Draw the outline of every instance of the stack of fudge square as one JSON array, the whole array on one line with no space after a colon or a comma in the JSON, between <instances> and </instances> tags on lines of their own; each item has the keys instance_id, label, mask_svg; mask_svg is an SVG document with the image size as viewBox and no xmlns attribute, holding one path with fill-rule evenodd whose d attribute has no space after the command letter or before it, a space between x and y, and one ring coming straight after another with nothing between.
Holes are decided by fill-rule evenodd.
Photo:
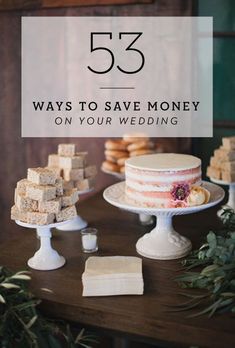
<instances>
[{"instance_id":1,"label":"stack of fudge square","mask_svg":"<svg viewBox=\"0 0 235 348\"><path fill-rule=\"evenodd\" d=\"M94 187L94 180L97 173L96 165L88 165L87 160L87 152L76 152L76 144L58 144L58 154L50 154L48 157L48 163L47 168L53 170L57 175L61 175L63 179L63 187L68 190L75 188L81 191L86 191Z\"/></svg>"},{"instance_id":2,"label":"stack of fudge square","mask_svg":"<svg viewBox=\"0 0 235 348\"><path fill-rule=\"evenodd\" d=\"M18 182L15 191L15 204L11 209L11 219L15 220L19 220L29 224L38 225L47 225L56 222L60 222L72 219L77 216L77 213L75 205L78 200L78 189L64 190L63 187L63 181L61 177L52 170L45 168L28 168L27 179L23 179Z\"/></svg>"},{"instance_id":3,"label":"stack of fudge square","mask_svg":"<svg viewBox=\"0 0 235 348\"><path fill-rule=\"evenodd\" d=\"M210 164L207 168L207 176L213 179L217 179L222 180L228 183L232 183L235 182L235 136L231 137L226 137L222 138L222 146L214 151L214 155L210 160Z\"/></svg>"}]
</instances>

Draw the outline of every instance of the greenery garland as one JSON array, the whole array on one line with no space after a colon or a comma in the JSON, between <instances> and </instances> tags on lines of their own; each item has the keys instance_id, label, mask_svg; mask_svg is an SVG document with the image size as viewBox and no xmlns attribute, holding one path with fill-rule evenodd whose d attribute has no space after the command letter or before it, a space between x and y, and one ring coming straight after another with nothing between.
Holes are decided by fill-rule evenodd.
<instances>
[{"instance_id":1,"label":"greenery garland","mask_svg":"<svg viewBox=\"0 0 235 348\"><path fill-rule=\"evenodd\" d=\"M1 348L60 348L64 347L73 348L79 347L90 348L91 342L96 342L92 336L86 336L83 329L74 337L69 325L67 325L63 322L55 322L44 317L40 312L38 308L39 300L35 298L33 294L29 290L29 281L30 279L29 272L25 271L14 273L5 267L0 267L0 336Z\"/></svg>"},{"instance_id":2,"label":"greenery garland","mask_svg":"<svg viewBox=\"0 0 235 348\"><path fill-rule=\"evenodd\" d=\"M207 236L206 241L198 250L192 252L183 262L185 272L175 279L182 288L193 288L206 290L201 294L180 293L185 296L189 299L186 302L176 305L174 311L183 311L199 307L201 309L188 317L193 317L206 314L210 317L216 313L230 312L235 313L235 213L232 209L227 209L222 212L221 219L224 226L217 232L210 231ZM200 267L198 271L190 271L196 267Z\"/></svg>"}]
</instances>

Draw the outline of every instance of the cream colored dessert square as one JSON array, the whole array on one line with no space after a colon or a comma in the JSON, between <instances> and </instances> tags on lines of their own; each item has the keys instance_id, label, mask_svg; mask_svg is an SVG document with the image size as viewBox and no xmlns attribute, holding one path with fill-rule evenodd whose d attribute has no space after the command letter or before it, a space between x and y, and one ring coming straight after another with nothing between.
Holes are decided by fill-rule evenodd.
<instances>
[{"instance_id":1,"label":"cream colored dessert square","mask_svg":"<svg viewBox=\"0 0 235 348\"><path fill-rule=\"evenodd\" d=\"M76 145L74 144L59 144L58 147L58 154L61 156L74 156L75 154L76 149Z\"/></svg>"},{"instance_id":2,"label":"cream colored dessert square","mask_svg":"<svg viewBox=\"0 0 235 348\"><path fill-rule=\"evenodd\" d=\"M12 205L11 212L11 219L14 220L19 220L25 222L27 222L27 212L21 211L20 212L16 205L14 205L13 207Z\"/></svg>"},{"instance_id":3,"label":"cream colored dessert square","mask_svg":"<svg viewBox=\"0 0 235 348\"><path fill-rule=\"evenodd\" d=\"M27 221L29 224L38 225L46 225L50 224L54 222L55 214L50 213L32 212L28 212L27 215Z\"/></svg>"},{"instance_id":4,"label":"cream colored dessert square","mask_svg":"<svg viewBox=\"0 0 235 348\"><path fill-rule=\"evenodd\" d=\"M38 209L38 203L37 201L27 197L23 194L18 193L18 191L16 188L15 193L15 204L17 208L21 211L37 211Z\"/></svg>"},{"instance_id":5,"label":"cream colored dessert square","mask_svg":"<svg viewBox=\"0 0 235 348\"><path fill-rule=\"evenodd\" d=\"M235 161L231 161L233 162L224 162L223 167L224 171L231 172L235 172Z\"/></svg>"},{"instance_id":6,"label":"cream colored dessert square","mask_svg":"<svg viewBox=\"0 0 235 348\"><path fill-rule=\"evenodd\" d=\"M85 178L93 177L96 176L97 172L97 169L95 165L91 165L91 166L86 167L84 171L84 174Z\"/></svg>"},{"instance_id":7,"label":"cream colored dessert square","mask_svg":"<svg viewBox=\"0 0 235 348\"><path fill-rule=\"evenodd\" d=\"M70 181L63 180L63 186L64 190L69 190L74 188L75 186L74 185L74 181L72 180L68 180Z\"/></svg>"},{"instance_id":8,"label":"cream colored dessert square","mask_svg":"<svg viewBox=\"0 0 235 348\"><path fill-rule=\"evenodd\" d=\"M25 194L26 192L26 187L30 182L26 179L21 179L21 180L17 182L17 192L20 194Z\"/></svg>"},{"instance_id":9,"label":"cream colored dessert square","mask_svg":"<svg viewBox=\"0 0 235 348\"><path fill-rule=\"evenodd\" d=\"M54 172L46 168L43 168L39 167L37 168L29 168L28 171L27 179L31 182L38 185L54 185L57 177Z\"/></svg>"},{"instance_id":10,"label":"cream colored dessert square","mask_svg":"<svg viewBox=\"0 0 235 348\"><path fill-rule=\"evenodd\" d=\"M225 162L224 161L222 158L211 157L210 162L210 166L216 168L221 169L223 166Z\"/></svg>"},{"instance_id":11,"label":"cream colored dessert square","mask_svg":"<svg viewBox=\"0 0 235 348\"><path fill-rule=\"evenodd\" d=\"M228 172L222 171L222 180L229 183L234 183L235 181L235 172Z\"/></svg>"},{"instance_id":12,"label":"cream colored dessert square","mask_svg":"<svg viewBox=\"0 0 235 348\"><path fill-rule=\"evenodd\" d=\"M86 151L82 151L84 152L78 152L77 151L76 156L82 157L83 159L83 167L87 166L87 162L88 152Z\"/></svg>"},{"instance_id":13,"label":"cream colored dessert square","mask_svg":"<svg viewBox=\"0 0 235 348\"><path fill-rule=\"evenodd\" d=\"M207 166L207 176L211 178L217 179L221 179L221 171L220 169L209 166L208 168Z\"/></svg>"},{"instance_id":14,"label":"cream colored dessert square","mask_svg":"<svg viewBox=\"0 0 235 348\"><path fill-rule=\"evenodd\" d=\"M39 212L46 213L58 213L61 209L61 199L60 197L55 199L47 201L39 201L38 204L38 208Z\"/></svg>"},{"instance_id":15,"label":"cream colored dessert square","mask_svg":"<svg viewBox=\"0 0 235 348\"><path fill-rule=\"evenodd\" d=\"M222 138L222 143L224 148L228 150L235 150L235 136L231 136L233 137L226 137Z\"/></svg>"},{"instance_id":16,"label":"cream colored dessert square","mask_svg":"<svg viewBox=\"0 0 235 348\"><path fill-rule=\"evenodd\" d=\"M43 185L38 185L31 183L29 183L26 187L26 197L39 201L47 201L56 198L56 188L55 186Z\"/></svg>"},{"instance_id":17,"label":"cream colored dessert square","mask_svg":"<svg viewBox=\"0 0 235 348\"><path fill-rule=\"evenodd\" d=\"M235 151L231 150L221 149L217 149L214 151L214 155L216 158L223 159L225 161L234 161L235 159Z\"/></svg>"},{"instance_id":18,"label":"cream colored dessert square","mask_svg":"<svg viewBox=\"0 0 235 348\"><path fill-rule=\"evenodd\" d=\"M62 198L62 207L65 207L70 206L76 204L79 199L78 192L79 191L75 188L70 190L65 190L64 194Z\"/></svg>"},{"instance_id":19,"label":"cream colored dessert square","mask_svg":"<svg viewBox=\"0 0 235 348\"><path fill-rule=\"evenodd\" d=\"M73 205L62 209L60 212L56 214L56 220L59 222L69 220L77 216L77 213L75 205Z\"/></svg>"},{"instance_id":20,"label":"cream colored dessert square","mask_svg":"<svg viewBox=\"0 0 235 348\"><path fill-rule=\"evenodd\" d=\"M49 154L48 159L48 167L59 167L59 155L57 154Z\"/></svg>"},{"instance_id":21,"label":"cream colored dessert square","mask_svg":"<svg viewBox=\"0 0 235 348\"><path fill-rule=\"evenodd\" d=\"M60 168L67 169L72 169L83 168L84 164L84 161L82 156L70 156L72 157L66 156L60 156L59 159L59 164Z\"/></svg>"},{"instance_id":22,"label":"cream colored dessert square","mask_svg":"<svg viewBox=\"0 0 235 348\"><path fill-rule=\"evenodd\" d=\"M92 178L87 178L79 181L75 181L74 186L75 184L75 186L79 191L83 191L88 190L94 187L95 181L94 177L90 177Z\"/></svg>"},{"instance_id":23,"label":"cream colored dessert square","mask_svg":"<svg viewBox=\"0 0 235 348\"><path fill-rule=\"evenodd\" d=\"M64 180L67 181L74 180L74 181L83 179L84 177L84 169L64 169L63 172Z\"/></svg>"},{"instance_id":24,"label":"cream colored dessert square","mask_svg":"<svg viewBox=\"0 0 235 348\"><path fill-rule=\"evenodd\" d=\"M60 177L62 173L62 169L58 167L44 167L47 169L52 171L56 176L56 177Z\"/></svg>"}]
</instances>

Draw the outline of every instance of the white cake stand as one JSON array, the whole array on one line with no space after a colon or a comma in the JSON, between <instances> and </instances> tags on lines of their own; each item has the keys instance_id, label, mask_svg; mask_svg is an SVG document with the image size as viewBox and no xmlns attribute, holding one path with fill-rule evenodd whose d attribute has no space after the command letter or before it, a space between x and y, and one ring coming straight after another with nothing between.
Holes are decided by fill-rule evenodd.
<instances>
[{"instance_id":1,"label":"white cake stand","mask_svg":"<svg viewBox=\"0 0 235 348\"><path fill-rule=\"evenodd\" d=\"M234 210L235 212L235 183L229 183L222 180L221 180L210 178L211 181L215 183L220 185L224 185L229 186L229 190L228 191L229 195L228 202L224 205L223 205L221 210L218 211L218 216L221 216L222 212L223 214L223 209L229 208Z\"/></svg>"},{"instance_id":2,"label":"white cake stand","mask_svg":"<svg viewBox=\"0 0 235 348\"><path fill-rule=\"evenodd\" d=\"M87 227L88 223L88 222L84 220L81 216L77 215L78 216L69 221L65 224L57 227L56 229L62 231L77 231ZM81 195L89 193L93 191L95 189L93 188L90 189L82 191L78 191L78 194Z\"/></svg>"},{"instance_id":3,"label":"white cake stand","mask_svg":"<svg viewBox=\"0 0 235 348\"><path fill-rule=\"evenodd\" d=\"M38 237L40 238L40 246L39 250L35 253L33 257L28 260L27 264L33 269L40 270L44 271L57 269L63 266L66 261L64 257L58 254L58 252L52 248L51 243L51 228L61 226L67 223L67 221L45 225L35 225L22 222L23 221L16 220L16 223L21 226L28 228L36 228Z\"/></svg>"},{"instance_id":4,"label":"white cake stand","mask_svg":"<svg viewBox=\"0 0 235 348\"><path fill-rule=\"evenodd\" d=\"M203 182L203 187L210 191L211 196L209 203L198 206L183 208L150 208L140 207L129 201L127 199L125 195L125 182L120 182L109 187L105 190L103 195L105 200L116 207L124 209L128 211L134 212L139 214L141 212L150 215L155 215L157 218L157 225L151 232L146 234L141 238L138 241L136 245L137 252L141 255L152 259L167 260L180 258L185 256L191 251L191 242L186 238L175 231L172 225L172 217L175 215L184 215L198 212L211 207L220 202L224 197L224 190L220 187L214 184L207 182Z\"/></svg>"},{"instance_id":5,"label":"white cake stand","mask_svg":"<svg viewBox=\"0 0 235 348\"><path fill-rule=\"evenodd\" d=\"M139 213L139 219L142 225L152 225L154 221L152 216L151 215L147 215L144 213ZM100 169L106 174L112 175L113 176L117 178L117 179L122 181L125 180L125 173L120 173L116 172L108 171L102 168Z\"/></svg>"}]
</instances>

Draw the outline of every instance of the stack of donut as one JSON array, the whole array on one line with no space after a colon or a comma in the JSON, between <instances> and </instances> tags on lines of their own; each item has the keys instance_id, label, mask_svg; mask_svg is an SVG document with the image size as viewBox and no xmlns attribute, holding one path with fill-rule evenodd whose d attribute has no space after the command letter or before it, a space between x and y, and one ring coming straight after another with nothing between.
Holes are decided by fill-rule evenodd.
<instances>
[{"instance_id":1,"label":"stack of donut","mask_svg":"<svg viewBox=\"0 0 235 348\"><path fill-rule=\"evenodd\" d=\"M125 172L125 160L131 157L148 154L154 153L154 143L150 141L148 137L141 137L128 135L124 135L122 139L112 139L105 141L105 160L102 164L102 170L106 172L110 172L123 173Z\"/></svg>"}]
</instances>

